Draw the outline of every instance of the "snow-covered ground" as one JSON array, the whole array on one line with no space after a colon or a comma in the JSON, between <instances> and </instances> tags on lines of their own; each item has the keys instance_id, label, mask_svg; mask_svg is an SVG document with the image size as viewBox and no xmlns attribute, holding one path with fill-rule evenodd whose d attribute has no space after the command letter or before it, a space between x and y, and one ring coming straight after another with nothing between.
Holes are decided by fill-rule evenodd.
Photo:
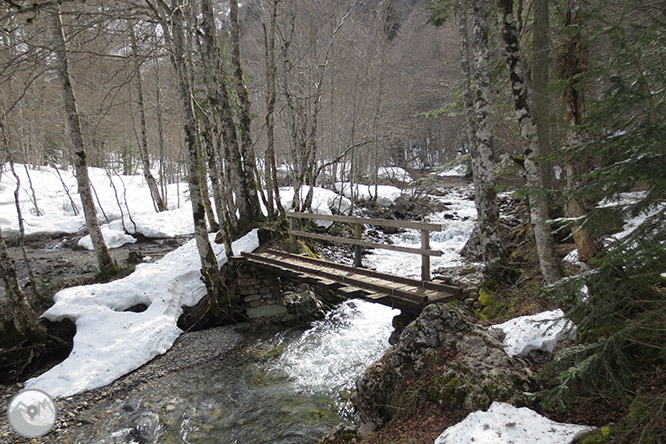
<instances>
[{"instance_id":1,"label":"snow-covered ground","mask_svg":"<svg viewBox=\"0 0 666 444\"><path fill-rule=\"evenodd\" d=\"M140 233L149 238L166 238L193 233L192 211L187 195L187 187L182 184L169 184L167 191L170 211L161 213L155 211L147 184L141 175L127 176L113 175L109 176L105 170L97 168L88 168L93 188L97 211L105 236L114 248L130 241L125 233ZM19 197L26 235L43 234L70 234L78 232L85 227L85 223L75 177L72 170L57 170L51 167L42 167L28 170L36 198L36 206L33 201L25 166L17 163L15 168L21 183ZM8 166L4 165L0 186L0 223L4 237L11 238L18 234L18 221L14 198L16 181ZM83 246L91 241L83 239Z\"/></svg>"},{"instance_id":2,"label":"snow-covered ground","mask_svg":"<svg viewBox=\"0 0 666 444\"><path fill-rule=\"evenodd\" d=\"M194 238L181 247L169 253L157 262L137 265L136 270L127 277L107 283L65 288L54 296L55 304L42 315L53 322L68 318L77 324L73 349L67 359L47 372L26 382L26 388L41 389L55 398L67 397L81 392L106 385L144 364L156 356L167 351L182 332L176 324L183 307L193 306L205 295L206 290L201 278L199 258ZM259 243L256 229L232 244L235 253L254 250ZM223 246L212 242L220 267L226 262L226 254ZM147 305L147 309L139 313L125 310L139 304ZM211 243L216 235L211 234Z\"/></svg>"},{"instance_id":3,"label":"snow-covered ground","mask_svg":"<svg viewBox=\"0 0 666 444\"><path fill-rule=\"evenodd\" d=\"M317 214L332 215L334 209L336 213L347 214L351 208L352 205L350 200L330 190L319 187L314 187L313 193L312 206L313 213ZM280 190L280 198L282 206L289 211L292 206L294 195L294 187L282 187ZM310 190L310 185L301 186L299 194L301 202L305 200ZM321 227L327 228L331 226L333 222L320 220L315 222Z\"/></svg>"},{"instance_id":4,"label":"snow-covered ground","mask_svg":"<svg viewBox=\"0 0 666 444\"><path fill-rule=\"evenodd\" d=\"M466 165L462 164L450 168L443 170L432 174L442 177L459 176L465 176L467 169Z\"/></svg>"},{"instance_id":5,"label":"snow-covered ground","mask_svg":"<svg viewBox=\"0 0 666 444\"><path fill-rule=\"evenodd\" d=\"M557 423L546 418L527 408L517 408L506 403L494 402L487 411L478 411L470 413L463 421L447 429L435 440L435 444L570 444L583 434L594 429L593 427L571 424Z\"/></svg>"}]
</instances>

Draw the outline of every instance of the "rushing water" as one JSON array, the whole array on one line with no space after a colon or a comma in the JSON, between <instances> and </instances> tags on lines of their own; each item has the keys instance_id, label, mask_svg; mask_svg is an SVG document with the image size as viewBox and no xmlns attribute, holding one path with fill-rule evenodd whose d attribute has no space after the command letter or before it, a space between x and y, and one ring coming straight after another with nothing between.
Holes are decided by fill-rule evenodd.
<instances>
[{"instance_id":1,"label":"rushing water","mask_svg":"<svg viewBox=\"0 0 666 444\"><path fill-rule=\"evenodd\" d=\"M357 377L387 350L392 318L398 312L387 307L359 300L352 300L343 303L324 318L305 329L292 328L275 333L264 333L252 339L254 345L239 353L193 368L183 370L146 383L123 399L116 399L96 407L97 423L79 430L74 442L107 444L134 443L178 443L301 444L314 443L338 423L350 421L349 394Z\"/></svg>"},{"instance_id":2,"label":"rushing water","mask_svg":"<svg viewBox=\"0 0 666 444\"><path fill-rule=\"evenodd\" d=\"M455 193L451 192L449 197L440 199L445 203L448 210L430 215L429 222L441 224L443 230L430 233L430 248L442 251L442 256L431 256L431 269L434 270L440 267L458 265L462 262L459 253L469 238L476 219L476 212L474 201L465 197L466 189L458 189ZM415 278L421 278L421 256L413 254L380 249L375 249L364 256L363 263L378 271ZM395 245L420 248L421 244L421 232L414 229L403 229L398 233L390 236L391 242Z\"/></svg>"},{"instance_id":3,"label":"rushing water","mask_svg":"<svg viewBox=\"0 0 666 444\"><path fill-rule=\"evenodd\" d=\"M389 348L388 339L392 330L391 320L398 312L387 307L358 300L344 302L322 319L303 329L289 329L274 333L264 333L252 338L253 344L245 352L171 374L146 384L129 394L129 399L118 399L96 408L109 413L96 424L82 430L75 442L109 444L134 442L139 443L184 443L303 444L314 443L338 423L350 421L349 394L357 377ZM473 203L461 198L450 201L449 210L432 216L430 221L443 224L443 231L431 234L431 247L444 251L443 257L433 259L433 268L454 264L459 261L458 252L470 234L475 216ZM382 271L409 276L420 276L421 256L376 250L365 257L365 263ZM420 234L414 230L407 230L391 237L395 244L412 245L420 243Z\"/></svg>"}]
</instances>

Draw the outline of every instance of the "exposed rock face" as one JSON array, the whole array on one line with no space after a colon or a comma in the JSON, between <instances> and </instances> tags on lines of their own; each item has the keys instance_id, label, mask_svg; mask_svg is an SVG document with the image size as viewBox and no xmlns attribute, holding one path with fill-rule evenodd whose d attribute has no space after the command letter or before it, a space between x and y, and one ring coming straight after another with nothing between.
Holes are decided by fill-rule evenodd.
<instances>
[{"instance_id":1,"label":"exposed rock face","mask_svg":"<svg viewBox=\"0 0 666 444\"><path fill-rule=\"evenodd\" d=\"M404 330L397 344L379 361L372 365L358 381L351 399L355 409L355 419L360 426L359 433L363 435L380 428L407 408L414 399L423 399L435 403L445 409L459 409L472 410L488 408L493 401L502 401L520 405L523 401L523 393L527 388L527 371L508 357L502 349L501 332L479 328L465 320L460 307L447 304L433 304L425 308L419 317ZM428 386L413 386L412 381L427 372L433 375Z\"/></svg>"}]
</instances>

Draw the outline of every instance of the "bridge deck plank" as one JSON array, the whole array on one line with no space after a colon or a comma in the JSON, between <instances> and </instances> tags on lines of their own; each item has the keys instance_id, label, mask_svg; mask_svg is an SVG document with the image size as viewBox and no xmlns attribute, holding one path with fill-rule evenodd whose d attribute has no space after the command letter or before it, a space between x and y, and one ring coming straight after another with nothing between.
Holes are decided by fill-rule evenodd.
<instances>
[{"instance_id":1,"label":"bridge deck plank","mask_svg":"<svg viewBox=\"0 0 666 444\"><path fill-rule=\"evenodd\" d=\"M357 268L292 254L270 250L261 254L251 253L242 253L242 259L255 266L318 285L322 285L334 290L348 297L360 297L396 308L413 311L419 311L428 303L448 301L456 298L460 293L460 289L451 286L427 282L376 272L367 269Z\"/></svg>"}]
</instances>

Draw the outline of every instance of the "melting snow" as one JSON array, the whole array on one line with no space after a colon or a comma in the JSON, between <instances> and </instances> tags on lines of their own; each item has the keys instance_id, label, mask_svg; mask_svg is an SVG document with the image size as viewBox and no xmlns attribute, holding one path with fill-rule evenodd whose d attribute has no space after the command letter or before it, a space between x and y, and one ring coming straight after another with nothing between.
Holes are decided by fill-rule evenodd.
<instances>
[{"instance_id":1,"label":"melting snow","mask_svg":"<svg viewBox=\"0 0 666 444\"><path fill-rule=\"evenodd\" d=\"M67 359L47 372L26 382L26 387L44 390L55 398L65 397L106 385L144 364L156 356L167 351L182 332L176 325L183 307L195 305L206 293L205 287L200 277L200 262L194 238L186 244L171 252L155 263L137 265L134 273L124 278L104 284L95 284L64 289L54 296L55 304L42 315L52 321L71 319L76 323L77 330L72 351ZM252 251L259 245L257 229L233 243L234 252ZM220 266L227 262L223 246L212 243ZM139 304L148 305L147 310L137 313L124 310ZM211 234L211 242L215 235Z\"/></svg>"},{"instance_id":2,"label":"melting snow","mask_svg":"<svg viewBox=\"0 0 666 444\"><path fill-rule=\"evenodd\" d=\"M398 167L380 167L377 172L378 178L383 179L392 179L407 183L413 182L413 180L410 174L405 169Z\"/></svg>"},{"instance_id":3,"label":"melting snow","mask_svg":"<svg viewBox=\"0 0 666 444\"><path fill-rule=\"evenodd\" d=\"M494 325L493 328L503 330L505 334L504 345L504 349L508 356L524 356L534 350L543 350L547 352L552 352L560 339L566 336L573 338L575 335L575 330L570 320L566 319L562 310L558 309L529 316L518 317L501 324Z\"/></svg>"},{"instance_id":4,"label":"melting snow","mask_svg":"<svg viewBox=\"0 0 666 444\"><path fill-rule=\"evenodd\" d=\"M572 443L583 434L594 429L593 427L572 424L558 423L548 419L527 408L517 408L505 403L494 402L486 412L478 411L470 413L463 421L447 429L435 440L435 444L534 444L567 444Z\"/></svg>"}]
</instances>

